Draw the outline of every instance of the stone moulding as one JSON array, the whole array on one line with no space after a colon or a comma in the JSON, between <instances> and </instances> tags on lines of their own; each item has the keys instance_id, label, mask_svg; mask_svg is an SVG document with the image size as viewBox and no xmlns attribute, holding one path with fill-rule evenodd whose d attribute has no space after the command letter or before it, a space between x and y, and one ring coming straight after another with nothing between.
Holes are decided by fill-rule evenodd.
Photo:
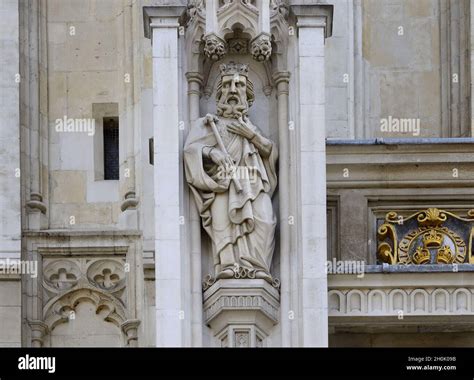
<instances>
[{"instance_id":1,"label":"stone moulding","mask_svg":"<svg viewBox=\"0 0 474 380\"><path fill-rule=\"evenodd\" d=\"M204 292L204 310L205 322L211 327L222 346L227 346L230 341L230 346L239 346L234 337L236 331L244 330L249 334L248 341L251 346L256 346L269 334L272 327L278 323L279 307L279 292L267 282L261 279L221 279L216 282Z\"/></svg>"},{"instance_id":2,"label":"stone moulding","mask_svg":"<svg viewBox=\"0 0 474 380\"><path fill-rule=\"evenodd\" d=\"M329 304L329 316L376 316L381 315L397 317L400 311L406 316L417 315L473 315L472 299L474 295L474 288L470 287L456 288L452 287L448 288L420 288L394 288L372 289L333 289L328 292Z\"/></svg>"},{"instance_id":3,"label":"stone moulding","mask_svg":"<svg viewBox=\"0 0 474 380\"><path fill-rule=\"evenodd\" d=\"M206 318L206 323L208 323L220 313L225 310L259 310L276 323L278 321L279 303L279 294L277 290L265 281L261 280L219 280L204 292L204 310Z\"/></svg>"},{"instance_id":4,"label":"stone moulding","mask_svg":"<svg viewBox=\"0 0 474 380\"><path fill-rule=\"evenodd\" d=\"M128 209L136 209L137 206L139 202L134 191L129 191L124 195L124 200L121 205L121 211L123 212L127 210Z\"/></svg>"},{"instance_id":5,"label":"stone moulding","mask_svg":"<svg viewBox=\"0 0 474 380\"><path fill-rule=\"evenodd\" d=\"M47 208L43 201L43 196L39 193L31 193L30 198L30 200L26 202L27 207L31 210L39 210L41 213L46 214Z\"/></svg>"},{"instance_id":6,"label":"stone moulding","mask_svg":"<svg viewBox=\"0 0 474 380\"><path fill-rule=\"evenodd\" d=\"M71 313L81 301L86 299L90 301L95 305L97 312L104 310L106 312L104 319L109 322L113 323L120 328L123 323L127 320L126 316L127 312L124 306L113 296L97 289L87 288L74 290L59 297L51 300L43 308L44 320L50 331L54 329L57 325L68 321Z\"/></svg>"},{"instance_id":7,"label":"stone moulding","mask_svg":"<svg viewBox=\"0 0 474 380\"><path fill-rule=\"evenodd\" d=\"M223 310L248 310L252 309L256 310L260 310L266 314L270 318L276 322L278 315L278 308L268 302L261 296L222 296L207 308L205 314L207 322L208 321L212 320L215 316Z\"/></svg>"},{"instance_id":8,"label":"stone moulding","mask_svg":"<svg viewBox=\"0 0 474 380\"><path fill-rule=\"evenodd\" d=\"M418 320L436 325L438 318L442 323L451 322L455 324L462 320L467 321L474 315L474 286L468 285L473 283L474 273L470 272L458 273L426 273L421 276L417 273L366 274L362 279L352 275L328 275L328 314L334 324L352 324L358 317L359 325L368 325L362 321L371 319L374 325L408 325Z\"/></svg>"}]
</instances>

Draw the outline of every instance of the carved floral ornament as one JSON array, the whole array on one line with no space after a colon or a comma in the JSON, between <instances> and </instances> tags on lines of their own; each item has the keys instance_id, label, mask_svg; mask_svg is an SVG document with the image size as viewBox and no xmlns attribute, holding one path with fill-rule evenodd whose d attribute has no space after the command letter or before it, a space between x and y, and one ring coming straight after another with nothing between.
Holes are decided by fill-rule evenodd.
<instances>
[{"instance_id":1,"label":"carved floral ornament","mask_svg":"<svg viewBox=\"0 0 474 380\"><path fill-rule=\"evenodd\" d=\"M469 211L466 218L458 216L450 212L433 208L429 208L405 218L394 211L387 213L383 224L379 226L377 234L378 245L377 256L379 262L391 264L412 264L416 265L431 264L454 264L469 263L474 264L473 250L474 230L474 209Z\"/></svg>"}]
</instances>

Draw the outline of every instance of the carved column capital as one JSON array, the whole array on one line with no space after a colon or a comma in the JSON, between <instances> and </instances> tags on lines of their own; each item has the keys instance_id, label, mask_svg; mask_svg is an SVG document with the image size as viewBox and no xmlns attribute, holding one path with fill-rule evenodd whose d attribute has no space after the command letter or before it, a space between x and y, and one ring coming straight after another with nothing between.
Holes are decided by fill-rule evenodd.
<instances>
[{"instance_id":1,"label":"carved column capital","mask_svg":"<svg viewBox=\"0 0 474 380\"><path fill-rule=\"evenodd\" d=\"M132 347L137 347L138 345L138 327L140 324L140 320L136 319L132 319L124 322L121 326L122 330L126 336L127 338L127 346Z\"/></svg>"},{"instance_id":2,"label":"carved column capital","mask_svg":"<svg viewBox=\"0 0 474 380\"><path fill-rule=\"evenodd\" d=\"M273 74L273 79L275 84L277 88L277 95L285 94L287 95L289 94L289 90L290 72L286 71L278 71Z\"/></svg>"},{"instance_id":3,"label":"carved column capital","mask_svg":"<svg viewBox=\"0 0 474 380\"><path fill-rule=\"evenodd\" d=\"M49 331L48 325L45 322L37 320L29 320L28 324L31 330L31 346L37 348L43 347L44 342L44 338Z\"/></svg>"},{"instance_id":4,"label":"carved column capital","mask_svg":"<svg viewBox=\"0 0 474 380\"><path fill-rule=\"evenodd\" d=\"M305 4L303 5L291 5L291 11L296 18L298 28L304 28L308 27L313 28L324 28L324 34L325 38L331 37L332 33L333 12L334 6L329 4Z\"/></svg>"},{"instance_id":5,"label":"carved column capital","mask_svg":"<svg viewBox=\"0 0 474 380\"><path fill-rule=\"evenodd\" d=\"M203 83L203 76L198 72L187 72L185 75L188 82L188 95L195 95L200 96L201 92L200 93L200 89Z\"/></svg>"},{"instance_id":6,"label":"carved column capital","mask_svg":"<svg viewBox=\"0 0 474 380\"><path fill-rule=\"evenodd\" d=\"M203 81L203 76L198 72L187 72L185 75L188 82L189 83L193 82L197 82L200 85L202 85Z\"/></svg>"},{"instance_id":7,"label":"carved column capital","mask_svg":"<svg viewBox=\"0 0 474 380\"><path fill-rule=\"evenodd\" d=\"M161 6L147 6L143 8L144 17L144 21L145 37L151 38L153 44L152 31L155 28L178 28L183 15L186 11L186 6L178 5L163 5Z\"/></svg>"}]
</instances>

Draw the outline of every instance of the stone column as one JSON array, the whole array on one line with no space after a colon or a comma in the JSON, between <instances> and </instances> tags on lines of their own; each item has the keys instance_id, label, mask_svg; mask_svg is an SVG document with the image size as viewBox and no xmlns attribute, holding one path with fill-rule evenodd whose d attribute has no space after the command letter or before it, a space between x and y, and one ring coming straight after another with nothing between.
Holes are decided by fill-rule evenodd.
<instances>
[{"instance_id":1,"label":"stone column","mask_svg":"<svg viewBox=\"0 0 474 380\"><path fill-rule=\"evenodd\" d=\"M201 219L195 202L191 192L189 194L190 199L189 206L191 241L191 272L192 312L191 330L192 336L192 346L198 347L202 346L202 329L203 325L202 312L202 289L201 266ZM186 76L188 83L188 95L189 117L190 129L199 116L199 109L200 89L203 80L202 75L197 72L187 72Z\"/></svg>"},{"instance_id":2,"label":"stone column","mask_svg":"<svg viewBox=\"0 0 474 380\"><path fill-rule=\"evenodd\" d=\"M43 47L41 38L46 35L46 19L41 17L42 8L44 4L38 1L28 1L21 4L27 25L22 38L25 62L21 79L26 105L23 109L23 120L28 130L28 137L29 145L26 150L29 155L28 169L29 189L29 198L26 203L28 214L28 230L39 230L47 227L47 220L45 216L47 209L44 198L44 187L42 169L45 153L42 148L46 135L47 128L44 127L44 116L47 111L40 100L47 97L46 88L40 84L41 71L46 69L44 56L46 53Z\"/></svg>"},{"instance_id":3,"label":"stone column","mask_svg":"<svg viewBox=\"0 0 474 380\"><path fill-rule=\"evenodd\" d=\"M0 102L1 106L0 119L0 144L2 152L2 159L0 163L0 181L2 188L0 195L0 208L2 216L0 220L0 258L9 258L20 259L21 220L20 181L20 112L19 85L20 81L19 70L20 53L19 48L19 5L17 0L8 2L0 2L0 12L5 18L2 22L5 32L0 34L0 56L12 63L2 65L2 70L0 86Z\"/></svg>"},{"instance_id":4,"label":"stone column","mask_svg":"<svg viewBox=\"0 0 474 380\"><path fill-rule=\"evenodd\" d=\"M290 322L288 315L290 311L290 283L291 279L290 266L291 243L289 219L290 215L290 204L289 200L290 196L290 164L288 110L289 86L290 73L286 71L279 71L274 74L274 81L277 89L278 109L279 155L279 188L280 200L279 204L280 228L280 260L281 300L280 321L281 325L282 347L290 346L291 339Z\"/></svg>"},{"instance_id":5,"label":"stone column","mask_svg":"<svg viewBox=\"0 0 474 380\"><path fill-rule=\"evenodd\" d=\"M299 192L298 203L300 244L298 249L300 302L299 311L301 346L328 346L327 276L325 271L326 255L326 167L325 144L325 64L324 49L325 37L329 35L332 16L332 6L310 5L292 6L293 13L296 17L298 32L299 120L299 140Z\"/></svg>"},{"instance_id":6,"label":"stone column","mask_svg":"<svg viewBox=\"0 0 474 380\"><path fill-rule=\"evenodd\" d=\"M144 7L145 23L149 37L151 34L153 49L153 113L154 135L154 183L155 205L155 241L156 321L157 346L183 346L183 308L182 269L183 251L180 240L180 181L181 169L179 139L179 114L178 39L179 17L185 11L185 6Z\"/></svg>"},{"instance_id":7,"label":"stone column","mask_svg":"<svg viewBox=\"0 0 474 380\"><path fill-rule=\"evenodd\" d=\"M136 194L136 178L135 155L135 103L134 94L135 80L132 81L134 70L133 31L133 10L132 6L128 0L123 0L124 7L123 24L123 29L122 33L124 52L123 59L124 75L129 75L130 81L123 81L123 108L121 116L121 122L123 121L124 129L126 138L124 158L120 168L122 181L121 186L121 194L124 194L121 205L121 209L122 213L119 218L119 224L121 228L128 229L138 229L138 209L137 211L138 200Z\"/></svg>"}]
</instances>

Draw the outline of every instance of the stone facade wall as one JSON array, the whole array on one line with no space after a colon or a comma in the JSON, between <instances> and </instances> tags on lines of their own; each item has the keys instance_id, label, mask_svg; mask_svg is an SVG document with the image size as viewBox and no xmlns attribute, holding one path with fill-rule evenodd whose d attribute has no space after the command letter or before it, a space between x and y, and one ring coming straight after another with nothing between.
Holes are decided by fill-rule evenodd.
<instances>
[{"instance_id":1,"label":"stone facade wall","mask_svg":"<svg viewBox=\"0 0 474 380\"><path fill-rule=\"evenodd\" d=\"M468 52L469 46L469 1L411 0L407 1L345 0L331 1L335 6L333 37L327 41L327 91L328 105L326 118L327 136L336 138L411 137L471 137L470 116L470 90L466 84L470 80ZM381 119L390 118L419 120L420 130L415 133L381 129Z\"/></svg>"},{"instance_id":2,"label":"stone facade wall","mask_svg":"<svg viewBox=\"0 0 474 380\"><path fill-rule=\"evenodd\" d=\"M153 167L149 162L149 140L153 135L153 75L151 41L144 36L143 7L167 4L186 4L186 0L3 0L0 5L0 59L2 66L0 81L1 114L0 119L0 205L2 209L0 224L0 257L20 258L21 229L24 231L22 259L64 261L72 256L78 262L84 259L104 260L116 255L132 265L125 287L128 298L106 290L104 294L125 307L123 314L112 327L94 314L94 297L76 310L78 330L91 328L89 336L81 340L67 320L50 331L33 328L47 302L58 296L40 291L47 276L37 278L0 275L0 320L5 321L0 330L0 345L86 345L130 345L123 323L139 319L138 346L155 346L155 256L154 186ZM471 44L470 1L426 0L327 0L319 3L334 4L332 37L326 40L325 56L326 104L326 138L337 139L470 137L474 132L471 126ZM465 212L471 207L474 200L472 143L437 145L432 140L430 144L408 146L365 143L361 145L329 144L326 155L329 215L329 256L345 260L357 259L375 265L375 229L377 219L390 209L413 210L434 206ZM102 117L120 117L120 181L106 181L100 178ZM381 120L389 117L420 120L420 134L381 131ZM57 122L64 119L95 120L95 136L84 132L57 132ZM353 345L385 345L393 338L389 331L385 336L359 332ZM342 346L350 343L353 334L330 335L329 345ZM133 192L139 206L123 210L126 195ZM38 192L47 211L29 206ZM461 344L468 344L473 338L456 333L449 336ZM434 344L433 335L418 335L424 345ZM259 120L277 140L276 130L269 127L270 118ZM399 345L410 344L412 335L398 337ZM266 107L261 93L254 110ZM92 333L102 336L100 342L91 338ZM453 169L459 169L460 176L452 177ZM75 274L88 281L87 273ZM291 4L315 3L291 0ZM187 92L184 81L180 91ZM204 336L208 344L213 337ZM117 236L109 230L120 230Z\"/></svg>"},{"instance_id":3,"label":"stone facade wall","mask_svg":"<svg viewBox=\"0 0 474 380\"><path fill-rule=\"evenodd\" d=\"M0 76L0 158L0 219L0 257L2 261L6 259L13 260L20 260L21 226L21 188L20 179L22 174L20 169L20 106L19 87L21 82L20 69L19 38L19 9L17 0L1 1L0 8L0 13L2 20L0 27L0 64L2 68ZM19 346L21 342L21 296L20 279L18 275L10 275L3 272L0 275L0 318L3 322L0 331L0 346Z\"/></svg>"}]
</instances>

